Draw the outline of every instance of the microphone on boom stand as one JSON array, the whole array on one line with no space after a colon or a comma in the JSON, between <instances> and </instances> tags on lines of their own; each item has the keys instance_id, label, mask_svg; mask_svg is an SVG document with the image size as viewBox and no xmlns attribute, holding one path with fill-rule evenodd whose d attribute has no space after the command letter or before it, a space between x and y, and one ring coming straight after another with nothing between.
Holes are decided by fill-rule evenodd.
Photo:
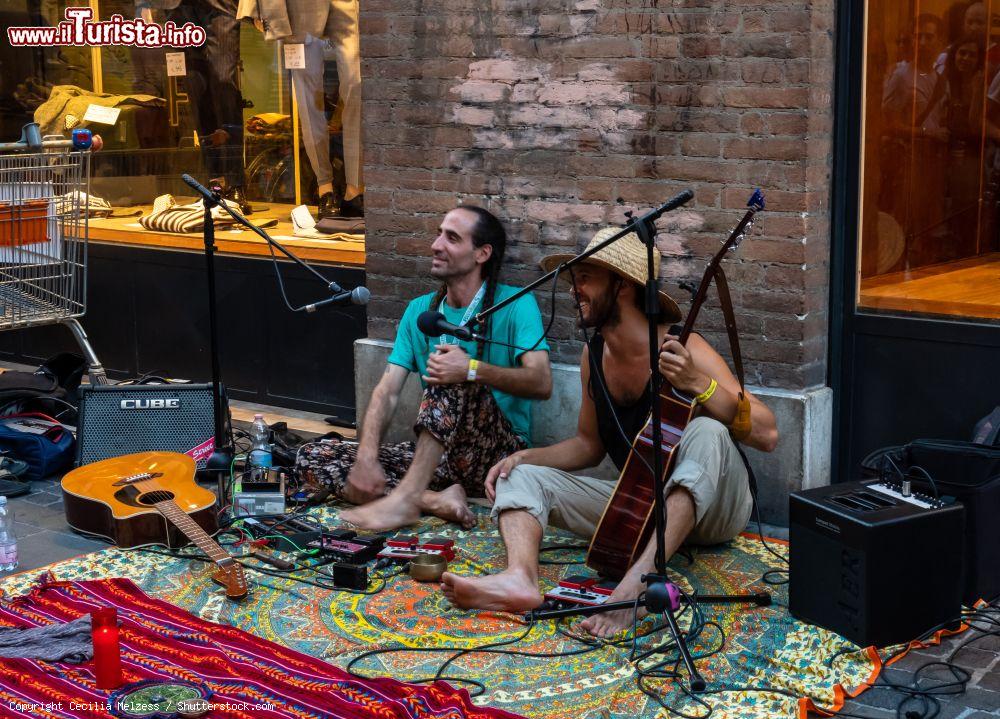
<instances>
[{"instance_id":1,"label":"microphone on boom stand","mask_svg":"<svg viewBox=\"0 0 1000 719\"><path fill-rule=\"evenodd\" d=\"M371 297L368 288L362 287L345 290L269 236L265 231L251 222L214 192L187 174L182 174L180 178L202 198L204 206L203 236L205 249L208 289L210 329L210 353L212 366L213 410L215 421L215 448L206 465L206 470L218 473L220 499L225 497L225 479L230 472L235 451L232 440L227 401L221 375L214 260L215 247L215 220L212 208L220 207L238 222L262 238L271 250L280 291L286 304L291 311L312 313L321 307L329 305L366 305ZM274 257L275 249L320 281L333 294L329 298L295 308L288 300L277 261Z\"/></svg>"},{"instance_id":2,"label":"microphone on boom stand","mask_svg":"<svg viewBox=\"0 0 1000 719\"><path fill-rule=\"evenodd\" d=\"M350 290L341 290L329 298L310 304L304 306L304 311L310 313L321 307L332 304L340 306L349 304L358 305L367 305L370 299L370 292L366 287L360 286Z\"/></svg>"},{"instance_id":3,"label":"microphone on boom stand","mask_svg":"<svg viewBox=\"0 0 1000 719\"><path fill-rule=\"evenodd\" d=\"M473 330L471 325L456 325L446 320L444 313L433 311L426 311L417 316L417 326L422 333L430 337L438 337L442 335L448 335L463 341L477 342L481 341L512 348L524 352L530 351L529 349L506 343L478 334Z\"/></svg>"},{"instance_id":4,"label":"microphone on boom stand","mask_svg":"<svg viewBox=\"0 0 1000 719\"><path fill-rule=\"evenodd\" d=\"M418 316L417 321L418 329L424 334L430 336L450 335L464 341L477 341L485 338L477 335L469 325L456 325L447 321L443 313L434 311L425 311Z\"/></svg>"},{"instance_id":5,"label":"microphone on boom stand","mask_svg":"<svg viewBox=\"0 0 1000 719\"><path fill-rule=\"evenodd\" d=\"M181 178L184 182L198 193L205 200L215 206L221 202L221 198L216 194L201 184L188 174L182 174Z\"/></svg>"}]
</instances>

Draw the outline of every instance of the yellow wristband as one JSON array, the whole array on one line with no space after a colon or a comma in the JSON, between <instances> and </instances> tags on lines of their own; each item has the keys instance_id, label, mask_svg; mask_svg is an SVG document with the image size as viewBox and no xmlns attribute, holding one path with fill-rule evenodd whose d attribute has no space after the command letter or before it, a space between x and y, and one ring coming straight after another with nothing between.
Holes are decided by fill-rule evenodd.
<instances>
[{"instance_id":1,"label":"yellow wristband","mask_svg":"<svg viewBox=\"0 0 1000 719\"><path fill-rule=\"evenodd\" d=\"M467 377L467 381L472 382L476 380L477 371L479 364L479 360L475 359L470 359L468 368Z\"/></svg>"},{"instance_id":2,"label":"yellow wristband","mask_svg":"<svg viewBox=\"0 0 1000 719\"><path fill-rule=\"evenodd\" d=\"M695 401L699 404L704 404L712 397L718 386L717 382L714 378L710 380L710 386L703 392L695 397Z\"/></svg>"}]
</instances>

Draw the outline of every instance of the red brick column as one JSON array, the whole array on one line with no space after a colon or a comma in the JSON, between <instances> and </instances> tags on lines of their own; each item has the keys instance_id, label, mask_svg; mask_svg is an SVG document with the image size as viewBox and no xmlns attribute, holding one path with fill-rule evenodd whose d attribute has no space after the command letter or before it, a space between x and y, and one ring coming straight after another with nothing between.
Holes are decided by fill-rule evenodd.
<instances>
[{"instance_id":1,"label":"red brick column","mask_svg":"<svg viewBox=\"0 0 1000 719\"><path fill-rule=\"evenodd\" d=\"M483 0L363 0L362 11L368 272L370 337L390 339L408 298L434 287L427 276L429 245L442 213L460 201L483 204L506 221L512 241L505 280L522 284L538 275L537 259L548 252L583 246L598 226L623 222L625 209L644 211L689 186L696 192L696 201L661 222L660 246L665 258L662 276L668 290L685 306L689 296L679 284L699 280L706 261L734 226L754 186L766 191L769 205L756 230L726 267L740 323L749 383L795 390L824 383L826 377L833 10L833 0L664 0L642 3L619 0L537 0L532 3ZM576 363L579 351L572 308L562 291L553 332L554 359ZM720 315L714 302L703 311L700 327L719 347L725 344Z\"/></svg>"}]
</instances>

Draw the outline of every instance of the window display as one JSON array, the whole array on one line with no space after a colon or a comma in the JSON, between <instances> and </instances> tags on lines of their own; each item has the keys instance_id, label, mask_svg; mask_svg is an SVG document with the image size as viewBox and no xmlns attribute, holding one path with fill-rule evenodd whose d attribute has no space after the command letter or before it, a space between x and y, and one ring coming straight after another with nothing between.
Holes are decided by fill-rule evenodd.
<instances>
[{"instance_id":1,"label":"window display","mask_svg":"<svg viewBox=\"0 0 1000 719\"><path fill-rule=\"evenodd\" d=\"M179 178L183 172L220 187L224 196L256 221L275 223L275 237L363 241L363 182L361 162L361 92L357 0L19 0L0 9L5 27L57 27L65 18L66 6L93 8L94 20L182 26L191 24L205 31L205 43L189 47L145 47L137 45L57 46L3 46L0 50L0 133L15 139L24 123L37 121L45 134L67 134L76 127L88 127L104 137L105 149L93 157L91 195L111 205L110 216L92 224L91 235L99 237L105 223L117 231L164 232L163 227L191 227L195 224L150 222L154 204L181 207L194 199ZM303 205L316 222L307 229L308 222L292 223L291 209Z\"/></svg>"},{"instance_id":2,"label":"window display","mask_svg":"<svg viewBox=\"0 0 1000 719\"><path fill-rule=\"evenodd\" d=\"M1000 319L1000 288L994 279L1000 266L1000 193L1000 0L963 2L928 0L918 3L867 3L862 201L862 222L859 252L859 308L994 320Z\"/></svg>"}]
</instances>

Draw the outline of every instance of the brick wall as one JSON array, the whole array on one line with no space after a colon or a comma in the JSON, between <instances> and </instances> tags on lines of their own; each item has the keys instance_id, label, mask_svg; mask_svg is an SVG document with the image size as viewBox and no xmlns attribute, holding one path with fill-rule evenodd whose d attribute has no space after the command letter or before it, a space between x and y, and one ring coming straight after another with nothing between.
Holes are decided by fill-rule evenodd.
<instances>
[{"instance_id":1,"label":"brick wall","mask_svg":"<svg viewBox=\"0 0 1000 719\"><path fill-rule=\"evenodd\" d=\"M510 236L506 281L522 284L538 276L537 259L550 252L583 247L598 226L624 221L624 210L644 211L690 186L696 201L660 221L664 285L685 307L690 294L679 286L699 279L707 261L741 216L746 201L755 185L767 192L768 208L753 234L726 267L739 317L748 382L795 389L824 383L826 374L829 235L833 0L364 0L362 4L368 279L373 298L369 307L369 336L391 339L407 299L430 288L428 251L441 214L461 200L486 205L507 222ZM577 362L579 352L573 307L560 291L552 334L555 360ZM698 324L720 346L724 345L720 313L712 300ZM549 309L547 295L538 295L544 313Z\"/></svg>"}]
</instances>

